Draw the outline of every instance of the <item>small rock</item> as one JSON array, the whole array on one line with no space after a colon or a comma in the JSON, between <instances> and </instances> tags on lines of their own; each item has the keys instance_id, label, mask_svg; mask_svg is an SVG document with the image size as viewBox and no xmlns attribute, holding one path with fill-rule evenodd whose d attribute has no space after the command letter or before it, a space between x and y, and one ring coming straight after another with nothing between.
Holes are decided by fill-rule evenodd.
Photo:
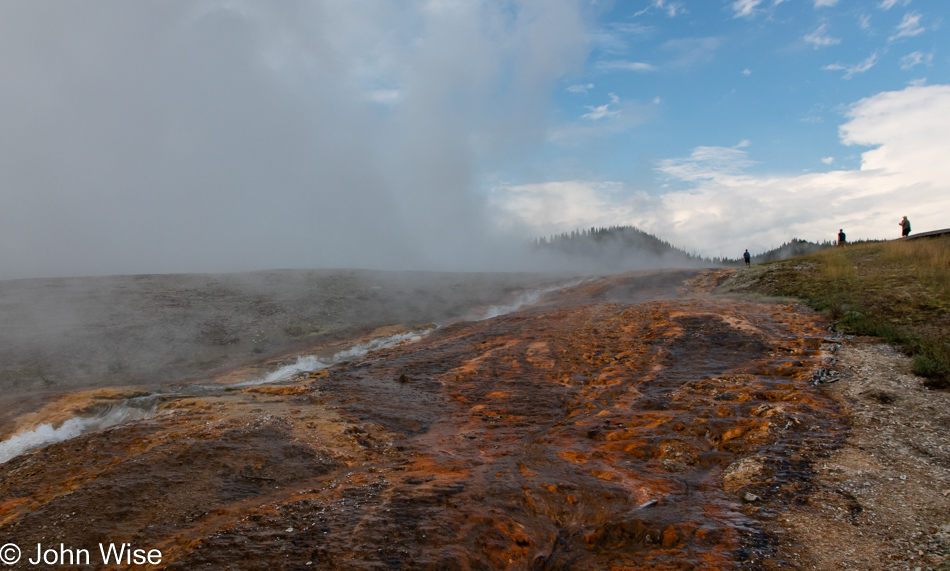
<instances>
[{"instance_id":1,"label":"small rock","mask_svg":"<svg viewBox=\"0 0 950 571\"><path fill-rule=\"evenodd\" d=\"M292 533L294 530L294 528L292 527L290 527L285 530L288 533Z\"/></svg>"},{"instance_id":2,"label":"small rock","mask_svg":"<svg viewBox=\"0 0 950 571\"><path fill-rule=\"evenodd\" d=\"M746 492L743 496L744 501L749 502L749 503L754 502L760 499L757 495L753 494L750 492Z\"/></svg>"}]
</instances>

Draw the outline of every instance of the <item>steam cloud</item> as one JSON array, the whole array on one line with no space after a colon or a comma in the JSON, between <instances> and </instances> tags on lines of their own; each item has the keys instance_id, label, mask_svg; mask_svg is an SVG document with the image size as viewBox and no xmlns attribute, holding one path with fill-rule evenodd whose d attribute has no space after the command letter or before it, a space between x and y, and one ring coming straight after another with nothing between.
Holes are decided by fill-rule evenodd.
<instances>
[{"instance_id":1,"label":"steam cloud","mask_svg":"<svg viewBox=\"0 0 950 571\"><path fill-rule=\"evenodd\" d=\"M452 1L387 2L382 0L255 2L235 0L136 2L101 0L77 3L25 0L0 3L0 260L0 279L64 275L236 271L281 267L372 267L382 269L474 269L498 266L504 245L475 174L514 159L543 138L551 83L586 59L585 16L578 0Z\"/></svg>"}]
</instances>

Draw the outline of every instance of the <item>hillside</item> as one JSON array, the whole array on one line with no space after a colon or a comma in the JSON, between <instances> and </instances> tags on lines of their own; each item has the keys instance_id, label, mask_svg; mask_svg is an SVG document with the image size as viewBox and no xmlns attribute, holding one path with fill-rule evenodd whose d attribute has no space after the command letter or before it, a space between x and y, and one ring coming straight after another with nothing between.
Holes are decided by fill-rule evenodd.
<instances>
[{"instance_id":1,"label":"hillside","mask_svg":"<svg viewBox=\"0 0 950 571\"><path fill-rule=\"evenodd\" d=\"M950 386L950 235L924 239L853 244L845 248L835 248L780 262L756 266L737 274L722 285L724 291L750 291L772 296L796 297L834 319L838 330L847 333L876 336L896 345L914 359L914 373L927 378L930 386L941 389Z\"/></svg>"},{"instance_id":2,"label":"hillside","mask_svg":"<svg viewBox=\"0 0 950 571\"><path fill-rule=\"evenodd\" d=\"M752 256L752 263L764 263L784 260L795 257L823 251L834 246L831 242L826 241L821 243L807 241L794 238L789 242L784 243L780 246Z\"/></svg>"},{"instance_id":3,"label":"hillside","mask_svg":"<svg viewBox=\"0 0 950 571\"><path fill-rule=\"evenodd\" d=\"M620 271L648 267L719 267L740 266L744 264L738 251L736 258L704 257L689 252L657 237L632 226L612 226L614 227L581 229L540 238L535 243L536 250L541 253L558 255L567 265L575 265L579 260L596 261L602 267L614 271ZM752 263L762 263L776 261L821 251L834 246L829 242L818 243L794 238L781 246L759 253L753 253Z\"/></svg>"},{"instance_id":4,"label":"hillside","mask_svg":"<svg viewBox=\"0 0 950 571\"><path fill-rule=\"evenodd\" d=\"M580 260L595 261L602 267L615 271L619 271L645 267L705 267L719 265L720 260L698 256L690 253L639 229L631 226L613 226L615 227L582 229L538 239L535 243L538 253L558 256L561 260L569 264Z\"/></svg>"}]
</instances>

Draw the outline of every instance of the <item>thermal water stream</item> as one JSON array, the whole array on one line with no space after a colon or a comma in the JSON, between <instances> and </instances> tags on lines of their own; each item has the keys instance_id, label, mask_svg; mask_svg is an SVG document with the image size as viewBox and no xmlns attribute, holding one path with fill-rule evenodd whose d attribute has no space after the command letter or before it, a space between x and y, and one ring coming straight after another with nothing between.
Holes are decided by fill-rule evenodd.
<instances>
[{"instance_id":1,"label":"thermal water stream","mask_svg":"<svg viewBox=\"0 0 950 571\"><path fill-rule=\"evenodd\" d=\"M154 403L150 406L143 406L141 396L113 405L106 410L90 416L74 416L57 425L45 423L33 429L19 432L0 443L0 464L20 454L121 423L154 415L157 409ZM284 382L306 373L317 371L362 357L369 353L389 348L401 343L414 342L429 334L437 328L425 329L376 338L354 344L335 353L331 357L322 359L314 355L298 356L295 362L281 367L261 377L229 385L197 385L178 389L173 393L156 393L154 397L181 397L218 392L230 387L245 387ZM543 294L578 285L578 280L569 283L520 294L512 304L500 306L491 306L481 319L488 319L507 314L537 303Z\"/></svg>"}]
</instances>

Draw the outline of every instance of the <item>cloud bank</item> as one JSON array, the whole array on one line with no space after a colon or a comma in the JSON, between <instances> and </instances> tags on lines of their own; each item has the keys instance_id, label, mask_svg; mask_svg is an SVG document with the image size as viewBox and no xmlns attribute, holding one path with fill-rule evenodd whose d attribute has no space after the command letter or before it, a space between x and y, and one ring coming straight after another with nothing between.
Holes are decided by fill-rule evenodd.
<instances>
[{"instance_id":1,"label":"cloud bank","mask_svg":"<svg viewBox=\"0 0 950 571\"><path fill-rule=\"evenodd\" d=\"M477 168L518 157L545 137L548 103L556 79L582 67L588 52L585 16L578 0L519 0L511 2L432 0L394 3L382 0L254 2L239 0L136 2L109 0L75 3L33 1L0 3L0 270L0 279L34 276L241 270L282 267L472 268L497 258L492 216L474 181Z\"/></svg>"},{"instance_id":2,"label":"cloud bank","mask_svg":"<svg viewBox=\"0 0 950 571\"><path fill-rule=\"evenodd\" d=\"M861 154L861 168L808 174L764 176L747 174L752 164L746 147L697 147L688 158L660 160L656 168L672 185L686 188L655 195L625 188L620 182L564 181L496 189L495 200L523 222L536 228L539 234L560 232L579 227L631 224L701 255L737 257L743 250L762 251L791 239L833 240L838 229L843 227L852 239L897 237L900 233L897 224L904 214L910 218L916 231L950 227L946 214L950 209L950 125L950 85L913 86L900 91L884 92L854 103L846 113L847 122L839 128L840 141L846 146L873 147Z\"/></svg>"}]
</instances>

